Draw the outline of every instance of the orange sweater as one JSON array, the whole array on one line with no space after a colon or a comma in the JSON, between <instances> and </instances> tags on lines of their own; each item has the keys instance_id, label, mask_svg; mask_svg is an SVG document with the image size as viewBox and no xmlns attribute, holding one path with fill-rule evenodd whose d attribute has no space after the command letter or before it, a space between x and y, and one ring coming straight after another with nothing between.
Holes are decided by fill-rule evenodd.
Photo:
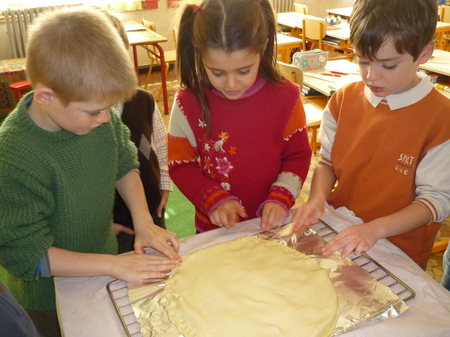
<instances>
[{"instance_id":1,"label":"orange sweater","mask_svg":"<svg viewBox=\"0 0 450 337\"><path fill-rule=\"evenodd\" d=\"M328 202L335 207L345 206L366 222L398 212L413 202L419 202L429 211L432 224L404 234L388 238L421 266L426 265L440 223L449 213L449 193L450 171L445 163L450 152L450 101L433 88L426 78L408 92L392 95L380 103L364 86L363 82L353 83L338 91L331 99L325 111L323 126L319 136L324 147L321 162L332 166L339 182L328 198ZM445 157L441 153L448 153Z\"/></svg>"}]
</instances>

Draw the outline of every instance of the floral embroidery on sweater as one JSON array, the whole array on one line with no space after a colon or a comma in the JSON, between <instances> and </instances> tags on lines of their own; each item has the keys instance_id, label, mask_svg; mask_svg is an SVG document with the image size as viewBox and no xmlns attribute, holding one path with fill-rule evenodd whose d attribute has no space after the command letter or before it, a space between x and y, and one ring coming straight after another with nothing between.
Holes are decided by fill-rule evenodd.
<instances>
[{"instance_id":1,"label":"floral embroidery on sweater","mask_svg":"<svg viewBox=\"0 0 450 337\"><path fill-rule=\"evenodd\" d=\"M222 187L227 191L229 191L231 187L229 183L229 173L234 168L230 159L227 153L232 156L236 154L236 146L229 146L229 150L225 148L227 142L230 138L230 133L223 131L218 134L218 140L209 139L205 138L201 141L203 150L205 155L204 158L204 168L213 180L220 181Z\"/></svg>"}]
</instances>

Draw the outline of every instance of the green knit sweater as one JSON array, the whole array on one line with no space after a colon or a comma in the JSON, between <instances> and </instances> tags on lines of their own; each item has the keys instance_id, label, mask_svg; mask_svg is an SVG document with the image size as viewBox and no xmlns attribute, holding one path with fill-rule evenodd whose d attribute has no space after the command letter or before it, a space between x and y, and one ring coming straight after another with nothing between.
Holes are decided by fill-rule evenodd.
<instances>
[{"instance_id":1,"label":"green knit sweater","mask_svg":"<svg viewBox=\"0 0 450 337\"><path fill-rule=\"evenodd\" d=\"M129 131L114 112L110 111L111 121L83 136L79 136L66 131L50 132L42 129L29 119L25 109L34 93L29 93L8 117L0 128L0 263L7 271L7 285L20 304L29 310L55 310L55 299L53 277L33 279L39 260L51 246L78 252L117 254L117 242L112 232L112 214L116 181L138 166L136 148L130 140Z\"/></svg>"}]
</instances>

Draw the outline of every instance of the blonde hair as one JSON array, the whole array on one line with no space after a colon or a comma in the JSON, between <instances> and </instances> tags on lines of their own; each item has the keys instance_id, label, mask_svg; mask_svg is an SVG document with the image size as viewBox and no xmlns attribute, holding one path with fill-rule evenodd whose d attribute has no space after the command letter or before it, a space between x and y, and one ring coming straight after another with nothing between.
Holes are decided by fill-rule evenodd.
<instances>
[{"instance_id":1,"label":"blonde hair","mask_svg":"<svg viewBox=\"0 0 450 337\"><path fill-rule=\"evenodd\" d=\"M117 30L121 39L122 39L126 49L130 48L129 40L127 35L126 30L122 22L119 18L109 11L104 8L97 5L90 4L91 7L95 10L97 10L104 14L110 20L113 25Z\"/></svg>"},{"instance_id":2,"label":"blonde hair","mask_svg":"<svg viewBox=\"0 0 450 337\"><path fill-rule=\"evenodd\" d=\"M27 74L33 86L39 83L50 88L55 92L62 103L66 105L72 102L94 102L98 103L113 102L130 99L135 93L137 86L137 78L133 64L124 46L124 42L110 20L101 12L92 10L92 7L82 6L63 9L41 15L37 21L30 29L27 47Z\"/></svg>"}]
</instances>

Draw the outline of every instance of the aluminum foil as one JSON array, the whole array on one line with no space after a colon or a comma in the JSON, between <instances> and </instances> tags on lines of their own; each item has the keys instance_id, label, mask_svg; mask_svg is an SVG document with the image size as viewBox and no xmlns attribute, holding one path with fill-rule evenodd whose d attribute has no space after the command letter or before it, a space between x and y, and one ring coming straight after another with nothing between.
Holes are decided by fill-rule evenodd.
<instances>
[{"instance_id":1,"label":"aluminum foil","mask_svg":"<svg viewBox=\"0 0 450 337\"><path fill-rule=\"evenodd\" d=\"M335 328L330 336L334 336L353 328L358 325L373 320L383 320L395 318L409 308L389 287L380 283L365 270L348 258L342 259L338 251L326 258L322 257L321 249L325 242L320 236L310 228L301 233L292 233L291 224L282 227L260 233L254 236L264 239L276 241L301 252L316 260L322 268L329 270L330 276L338 294L339 312L339 317ZM137 290L131 290L131 292L139 291L132 296L131 303L136 317L141 327L141 333L143 337L183 337L175 325L171 322L165 309L167 302L162 293L164 282L157 282Z\"/></svg>"}]
</instances>

